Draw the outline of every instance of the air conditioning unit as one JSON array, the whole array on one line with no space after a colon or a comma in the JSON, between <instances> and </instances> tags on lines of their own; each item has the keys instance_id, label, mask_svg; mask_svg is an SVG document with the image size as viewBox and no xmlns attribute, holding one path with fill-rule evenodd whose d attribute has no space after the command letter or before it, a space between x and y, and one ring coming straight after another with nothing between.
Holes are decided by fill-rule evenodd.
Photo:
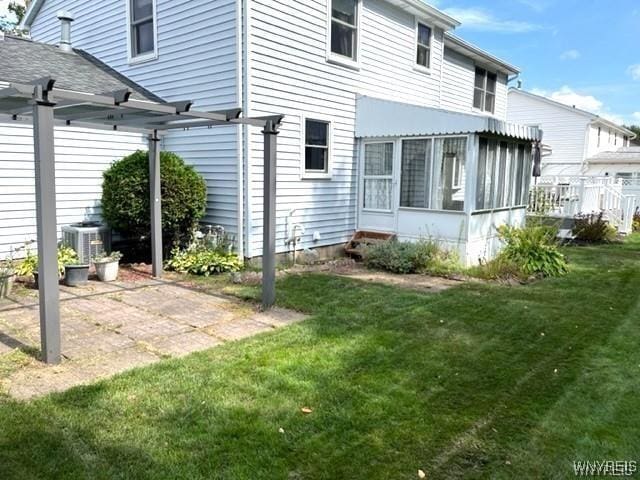
<instances>
[{"instance_id":1,"label":"air conditioning unit","mask_svg":"<svg viewBox=\"0 0 640 480\"><path fill-rule=\"evenodd\" d=\"M104 252L110 253L111 249L111 232L110 228L98 222L91 222L87 221L62 227L62 241L64 245L72 248L78 253L79 261L83 264L87 264L91 263L92 258Z\"/></svg>"}]
</instances>

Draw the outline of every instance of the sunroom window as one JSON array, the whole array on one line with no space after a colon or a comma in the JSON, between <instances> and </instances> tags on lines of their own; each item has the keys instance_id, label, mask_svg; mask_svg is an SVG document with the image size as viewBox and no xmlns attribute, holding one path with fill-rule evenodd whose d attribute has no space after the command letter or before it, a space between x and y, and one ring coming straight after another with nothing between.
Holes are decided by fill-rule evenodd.
<instances>
[{"instance_id":1,"label":"sunroom window","mask_svg":"<svg viewBox=\"0 0 640 480\"><path fill-rule=\"evenodd\" d=\"M402 144L402 165L400 203L400 207L421 208L439 210L464 211L465 185L466 145L466 137L446 138L405 140Z\"/></svg>"},{"instance_id":2,"label":"sunroom window","mask_svg":"<svg viewBox=\"0 0 640 480\"><path fill-rule=\"evenodd\" d=\"M366 209L390 211L392 209L393 187L393 148L394 144L390 142L384 143L375 143L365 144L364 161L364 203L363 207Z\"/></svg>"},{"instance_id":3,"label":"sunroom window","mask_svg":"<svg viewBox=\"0 0 640 480\"><path fill-rule=\"evenodd\" d=\"M151 56L155 53L155 45L156 41L155 36L154 0L130 0L129 9L130 41L130 55L133 59L137 58Z\"/></svg>"},{"instance_id":4,"label":"sunroom window","mask_svg":"<svg viewBox=\"0 0 640 480\"><path fill-rule=\"evenodd\" d=\"M479 141L478 166L478 172L476 186L476 210L483 210L526 205L531 175L532 163L531 144L508 141L501 141L481 137Z\"/></svg>"},{"instance_id":5,"label":"sunroom window","mask_svg":"<svg viewBox=\"0 0 640 480\"><path fill-rule=\"evenodd\" d=\"M331 0L331 31L330 44L332 53L348 58L354 61L357 61L357 29L358 7L358 0Z\"/></svg>"},{"instance_id":6,"label":"sunroom window","mask_svg":"<svg viewBox=\"0 0 640 480\"><path fill-rule=\"evenodd\" d=\"M485 112L494 113L495 109L496 90L497 82L497 74L489 72L482 68L476 66L475 75L475 80L473 106L477 109Z\"/></svg>"}]
</instances>

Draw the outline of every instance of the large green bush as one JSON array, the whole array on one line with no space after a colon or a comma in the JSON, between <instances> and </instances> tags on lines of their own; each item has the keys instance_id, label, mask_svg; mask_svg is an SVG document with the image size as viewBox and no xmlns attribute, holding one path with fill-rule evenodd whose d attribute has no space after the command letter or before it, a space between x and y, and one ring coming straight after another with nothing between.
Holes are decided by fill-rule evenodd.
<instances>
[{"instance_id":1,"label":"large green bush","mask_svg":"<svg viewBox=\"0 0 640 480\"><path fill-rule=\"evenodd\" d=\"M500 237L505 244L500 254L500 261L505 264L514 266L527 276L537 275L542 276L559 276L567 273L568 269L565 257L558 249L556 238L557 234L557 229L542 225L532 224L520 229L504 225L498 229Z\"/></svg>"},{"instance_id":2,"label":"large green bush","mask_svg":"<svg viewBox=\"0 0 640 480\"><path fill-rule=\"evenodd\" d=\"M128 237L137 238L150 235L150 217L149 168L147 151L137 151L113 164L103 175L102 211L104 220L115 230ZM186 242L204 214L206 206L206 185L203 178L190 166L186 165L180 156L170 152L160 152L161 168L162 222L163 233L175 242Z\"/></svg>"},{"instance_id":3,"label":"large green bush","mask_svg":"<svg viewBox=\"0 0 640 480\"><path fill-rule=\"evenodd\" d=\"M603 218L604 214L602 212L598 214L593 214L579 215L575 217L572 232L577 240L588 243L609 243L615 240L617 235L617 231L608 221Z\"/></svg>"},{"instance_id":4,"label":"large green bush","mask_svg":"<svg viewBox=\"0 0 640 480\"><path fill-rule=\"evenodd\" d=\"M410 273L426 273L438 275L445 275L460 270L459 260L456 252L445 249L435 242L428 240L420 240L416 242L401 242L392 240L379 243L366 248L364 258L366 266L373 269L386 270L395 273L405 274Z\"/></svg>"}]
</instances>

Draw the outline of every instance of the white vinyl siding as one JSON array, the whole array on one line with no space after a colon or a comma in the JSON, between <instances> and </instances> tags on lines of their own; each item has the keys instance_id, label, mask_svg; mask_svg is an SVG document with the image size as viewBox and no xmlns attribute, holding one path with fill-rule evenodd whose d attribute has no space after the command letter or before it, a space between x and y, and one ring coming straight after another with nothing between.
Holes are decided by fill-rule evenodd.
<instances>
[{"instance_id":1,"label":"white vinyl siding","mask_svg":"<svg viewBox=\"0 0 640 480\"><path fill-rule=\"evenodd\" d=\"M100 218L101 209L100 204L103 171L114 161L139 149L145 149L148 142L140 135L71 128L56 127L55 134L57 212L58 234L61 226L87 219L96 220ZM32 129L30 125L0 123L0 260L8 254L12 246L16 248L36 239L35 185ZM35 250L37 246L34 242L31 248Z\"/></svg>"},{"instance_id":2,"label":"white vinyl siding","mask_svg":"<svg viewBox=\"0 0 640 480\"><path fill-rule=\"evenodd\" d=\"M568 108L554 105L543 100L540 100L512 89L509 93L509 107L508 118L510 122L526 125L537 125L544 131L543 143L552 148L552 154L542 159L542 175L581 175L583 163L587 149L585 142L590 118L579 112L573 112ZM606 130L603 129L602 136L606 143Z\"/></svg>"},{"instance_id":3,"label":"white vinyl siding","mask_svg":"<svg viewBox=\"0 0 640 480\"><path fill-rule=\"evenodd\" d=\"M33 40L56 44L59 39L59 23L55 13L62 8L71 11L76 19L72 25L73 46L86 50L113 68L167 101L194 100L194 110L216 110L241 106L238 96L237 62L238 48L236 37L236 0L156 0L157 42L158 59L151 62L129 64L127 50L127 0L107 2L88 0L47 0L42 7L31 29ZM166 137L162 148L176 152L203 175L207 184L207 212L202 222L224 226L231 234L237 234L238 203L238 127L226 126L215 128L173 132Z\"/></svg>"},{"instance_id":4,"label":"white vinyl siding","mask_svg":"<svg viewBox=\"0 0 640 480\"><path fill-rule=\"evenodd\" d=\"M450 49L445 47L442 77L441 94L441 106L445 109L469 113L473 112L480 113L473 109L475 66L473 60ZM489 112L481 112L485 115L490 115L505 120L507 115L507 76L498 72L496 89L495 108L493 115Z\"/></svg>"},{"instance_id":5,"label":"white vinyl siding","mask_svg":"<svg viewBox=\"0 0 640 480\"><path fill-rule=\"evenodd\" d=\"M360 15L360 48L359 71L326 61L328 5L326 1L307 0L277 3L268 0L251 0L250 5L249 63L252 67L249 80L250 114L255 115L285 113L284 123L278 138L278 177L277 248L281 253L289 248L284 243L286 217L292 209L296 209L294 220L305 228L301 247L308 248L338 244L350 238L356 226L356 189L355 98L359 94L434 107L439 107L439 75L427 75L414 69L416 58L415 18L382 0L362 0ZM332 121L332 179L300 180L301 139L304 118L322 118ZM250 155L251 253L259 256L262 236L262 137L257 129L251 134ZM442 61L443 31L434 28L431 50L431 67L438 72ZM320 241L312 241L314 231L321 235Z\"/></svg>"}]
</instances>

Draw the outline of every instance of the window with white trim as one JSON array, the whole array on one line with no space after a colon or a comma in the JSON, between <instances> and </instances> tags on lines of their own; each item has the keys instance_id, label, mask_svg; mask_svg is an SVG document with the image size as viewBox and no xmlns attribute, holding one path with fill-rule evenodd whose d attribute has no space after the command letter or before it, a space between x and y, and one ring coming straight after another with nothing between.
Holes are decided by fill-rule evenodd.
<instances>
[{"instance_id":1,"label":"window with white trim","mask_svg":"<svg viewBox=\"0 0 640 480\"><path fill-rule=\"evenodd\" d=\"M312 175L329 175L330 141L331 127L330 122L326 121L310 119L305 119L304 132L304 173Z\"/></svg>"},{"instance_id":2,"label":"window with white trim","mask_svg":"<svg viewBox=\"0 0 640 480\"><path fill-rule=\"evenodd\" d=\"M383 143L366 143L364 149L364 172L363 207L367 209L388 211L392 210L393 189L393 152L394 144L391 142Z\"/></svg>"},{"instance_id":3,"label":"window with white trim","mask_svg":"<svg viewBox=\"0 0 640 480\"><path fill-rule=\"evenodd\" d=\"M439 210L464 211L465 185L465 166L467 137L452 137L450 138L422 139L411 139L402 141L400 207L421 208Z\"/></svg>"},{"instance_id":4,"label":"window with white trim","mask_svg":"<svg viewBox=\"0 0 640 480\"><path fill-rule=\"evenodd\" d=\"M132 59L151 57L155 55L156 51L155 16L155 4L154 0L129 0L130 55Z\"/></svg>"},{"instance_id":5,"label":"window with white trim","mask_svg":"<svg viewBox=\"0 0 640 480\"><path fill-rule=\"evenodd\" d=\"M496 90L497 82L497 74L490 72L485 69L476 66L475 73L473 107L479 110L487 112L494 113L495 109Z\"/></svg>"},{"instance_id":6,"label":"window with white trim","mask_svg":"<svg viewBox=\"0 0 640 480\"><path fill-rule=\"evenodd\" d=\"M330 49L331 53L347 58L353 61L357 61L358 21L358 0L331 0L331 18Z\"/></svg>"},{"instance_id":7,"label":"window with white trim","mask_svg":"<svg viewBox=\"0 0 640 480\"><path fill-rule=\"evenodd\" d=\"M418 22L417 25L417 51L416 62L418 66L426 69L430 68L431 39L432 31L430 27L422 23Z\"/></svg>"}]
</instances>

